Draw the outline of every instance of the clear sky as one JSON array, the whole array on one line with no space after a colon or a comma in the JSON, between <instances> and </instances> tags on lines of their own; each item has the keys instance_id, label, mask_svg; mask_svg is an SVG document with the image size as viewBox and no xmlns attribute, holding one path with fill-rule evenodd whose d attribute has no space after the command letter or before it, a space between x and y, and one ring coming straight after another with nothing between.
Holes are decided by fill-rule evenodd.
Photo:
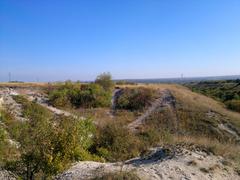
<instances>
[{"instance_id":1,"label":"clear sky","mask_svg":"<svg viewBox=\"0 0 240 180\"><path fill-rule=\"evenodd\" d=\"M200 76L233 75L240 74L240 0L0 0L0 81L7 81L9 71L12 75L12 80L34 81L38 78L41 81L64 80L68 79L77 80L91 80L98 74L102 72L111 72L114 78L160 78L179 77L182 73L186 76Z\"/></svg>"}]
</instances>

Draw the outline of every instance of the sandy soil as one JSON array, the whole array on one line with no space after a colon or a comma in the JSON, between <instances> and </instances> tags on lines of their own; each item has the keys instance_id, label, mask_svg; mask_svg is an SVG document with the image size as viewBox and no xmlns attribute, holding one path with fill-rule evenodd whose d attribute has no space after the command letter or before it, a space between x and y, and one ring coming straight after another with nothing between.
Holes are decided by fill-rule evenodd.
<instances>
[{"instance_id":1,"label":"sandy soil","mask_svg":"<svg viewBox=\"0 0 240 180\"><path fill-rule=\"evenodd\" d=\"M84 180L93 178L97 176L100 176L105 173L114 172L118 172L122 169L124 171L132 171L136 173L141 179L146 180L170 180L168 179L177 180L236 180L240 179L240 177L231 167L224 165L224 158L216 156L207 154L199 150L192 151L185 149L178 149L172 154L167 154L165 150L161 148L153 148L151 154L144 158L138 158L127 161L122 167L122 163L109 163L87 162L79 162L74 165L67 171L60 175L55 178L57 180Z\"/></svg>"}]
</instances>

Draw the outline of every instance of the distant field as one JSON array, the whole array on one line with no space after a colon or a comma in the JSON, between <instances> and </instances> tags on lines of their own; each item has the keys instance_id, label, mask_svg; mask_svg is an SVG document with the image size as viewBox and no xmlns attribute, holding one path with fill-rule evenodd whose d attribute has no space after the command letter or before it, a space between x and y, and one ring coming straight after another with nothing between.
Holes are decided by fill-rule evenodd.
<instances>
[{"instance_id":1,"label":"distant field","mask_svg":"<svg viewBox=\"0 0 240 180\"><path fill-rule=\"evenodd\" d=\"M5 83L0 83L0 87L43 87L47 85L49 84L47 83L37 83L33 82L21 83L7 83L3 82Z\"/></svg>"}]
</instances>

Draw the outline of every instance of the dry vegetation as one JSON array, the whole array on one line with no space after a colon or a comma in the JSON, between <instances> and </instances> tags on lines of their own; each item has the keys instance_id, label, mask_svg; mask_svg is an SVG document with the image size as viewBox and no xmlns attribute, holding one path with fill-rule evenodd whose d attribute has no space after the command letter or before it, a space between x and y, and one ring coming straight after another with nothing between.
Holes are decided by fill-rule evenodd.
<instances>
[{"instance_id":1,"label":"dry vegetation","mask_svg":"<svg viewBox=\"0 0 240 180\"><path fill-rule=\"evenodd\" d=\"M226 109L223 103L217 101L203 95L193 92L187 88L179 85L157 84L118 85L117 87L124 90L120 96L124 95L122 102L134 103L137 104L141 100L141 108L128 108L128 105L121 108L111 109L109 96L106 97L107 102L99 107L94 105L68 106L65 100L71 98L72 102L83 97L92 97L91 101L95 103L96 94L100 97L105 90L110 96L113 87L107 88L113 85L100 81L96 81L99 83L104 83L104 87L98 84L90 85L82 85L78 83L74 84L70 82L62 84L48 85L50 84L31 84L33 83L1 84L0 86L15 87L23 88L36 87L40 88L42 92L46 92L51 98L51 93L55 91L57 95L56 100L60 97L62 108L78 116L93 119L96 130L92 131L91 141L86 148L79 150L72 146L73 151L77 154L66 154L70 152L62 148L59 150L63 155L67 164L76 160L82 160L91 159L103 161L123 161L144 154L150 147L159 146L171 146L180 145L189 148L199 148L213 154L222 156L235 166L237 170L240 169L240 151L239 142L234 139L230 134L218 128L218 124L226 124L231 126L236 134L240 136L240 114ZM58 120L62 121L66 132L62 132L59 127L59 132L64 140L56 138L48 138L46 142L54 143L60 141L66 147L63 141L67 139L75 144L75 136L65 137L66 134L69 134L72 128L67 122L72 122L71 118L68 119L54 118L53 114L36 103L30 102L21 96L15 96L14 99L24 107L23 116L34 122L39 118L43 122L51 123ZM168 106L160 107L147 118L137 132L132 132L127 128L128 124L134 121L137 117L145 112L151 105L149 98L153 101L156 97L157 92L161 92L168 89L174 99L173 104ZM11 138L21 142L19 132L24 132L24 127L6 112L2 112L2 117ZM47 161L46 165L53 168L52 172L45 172L45 164L41 164L41 173L47 175L51 175L65 168L59 158L56 164L52 164ZM102 178L114 179L111 173ZM50 127L44 126L50 132L55 134ZM127 174L119 174L120 178L124 179ZM25 130L25 136L32 140ZM43 143L45 140L41 138L35 134ZM41 124L38 126L44 134ZM33 133L36 129L30 129ZM48 116L53 117L48 120ZM93 123L88 125L92 127ZM25 147L29 147L28 143Z\"/></svg>"},{"instance_id":2,"label":"dry vegetation","mask_svg":"<svg viewBox=\"0 0 240 180\"><path fill-rule=\"evenodd\" d=\"M240 172L240 146L239 144L235 144L228 142L223 143L213 139L204 137L184 136L175 136L173 139L173 144L182 144L182 145L187 147L190 149L200 148L202 150L206 151L207 153L211 153L215 155L224 157L225 160L224 160L223 164L233 166L237 172Z\"/></svg>"},{"instance_id":3,"label":"dry vegetation","mask_svg":"<svg viewBox=\"0 0 240 180\"><path fill-rule=\"evenodd\" d=\"M16 83L18 82L14 83L14 82L12 83L0 83L0 87L4 87L5 89L5 87L20 88L25 88L38 87L43 88L48 86L50 84L46 83L34 83L36 82L30 83Z\"/></svg>"},{"instance_id":4,"label":"dry vegetation","mask_svg":"<svg viewBox=\"0 0 240 180\"><path fill-rule=\"evenodd\" d=\"M99 126L103 126L111 122L122 122L123 124L127 124L133 121L137 118L138 114L138 113L130 111L125 110L121 110L113 111L108 108L94 108L88 109L81 108L77 109L68 109L68 111L73 113L79 116L88 117L93 119L95 123L99 125Z\"/></svg>"},{"instance_id":5,"label":"dry vegetation","mask_svg":"<svg viewBox=\"0 0 240 180\"><path fill-rule=\"evenodd\" d=\"M95 180L142 180L133 172L117 172L113 173L107 173L102 176L94 178L92 179Z\"/></svg>"}]
</instances>

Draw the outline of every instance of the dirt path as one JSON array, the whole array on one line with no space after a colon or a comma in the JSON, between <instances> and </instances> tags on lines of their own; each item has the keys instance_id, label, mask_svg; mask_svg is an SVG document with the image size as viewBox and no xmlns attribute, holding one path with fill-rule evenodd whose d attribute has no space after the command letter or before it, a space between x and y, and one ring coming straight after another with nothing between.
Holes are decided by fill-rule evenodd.
<instances>
[{"instance_id":1,"label":"dirt path","mask_svg":"<svg viewBox=\"0 0 240 180\"><path fill-rule=\"evenodd\" d=\"M43 96L38 94L33 94L35 95L28 95L28 99L31 101L35 101L36 102L40 105L44 107L52 112L57 115L63 115L68 117L71 116L75 118L76 118L78 117L74 114L64 110L59 109L48 104L48 100L47 98ZM81 119L84 119L82 116Z\"/></svg>"},{"instance_id":2,"label":"dirt path","mask_svg":"<svg viewBox=\"0 0 240 180\"><path fill-rule=\"evenodd\" d=\"M174 98L169 90L164 90L159 92L160 96L159 98L155 100L147 110L139 117L134 121L128 125L128 128L133 131L135 131L138 127L142 125L149 116L158 109L161 108L166 108L166 107L170 109L171 110L175 111L175 98ZM177 113L172 113L175 114ZM174 118L176 118L175 116Z\"/></svg>"},{"instance_id":3,"label":"dirt path","mask_svg":"<svg viewBox=\"0 0 240 180\"><path fill-rule=\"evenodd\" d=\"M55 114L60 115L68 116L72 116L76 118L76 115L75 115L71 113L54 107L49 105L48 103L48 99L46 98L38 92L36 91L27 90L27 94L25 91L12 89L10 88L3 88L5 89L0 89L0 107L3 106L7 107L10 112L14 115L16 119L23 121L27 120L26 119L22 117L22 108L21 104L16 103L12 97L14 95L23 95L27 97L29 101L35 101L42 106L46 108Z\"/></svg>"}]
</instances>

